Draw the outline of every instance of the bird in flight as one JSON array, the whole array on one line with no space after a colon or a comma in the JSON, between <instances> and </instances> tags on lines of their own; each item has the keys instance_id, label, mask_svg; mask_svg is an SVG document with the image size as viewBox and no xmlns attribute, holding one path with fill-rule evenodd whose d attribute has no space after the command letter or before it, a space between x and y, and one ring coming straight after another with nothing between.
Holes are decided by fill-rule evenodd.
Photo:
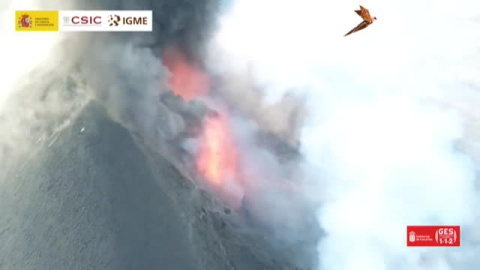
<instances>
[{"instance_id":1,"label":"bird in flight","mask_svg":"<svg viewBox=\"0 0 480 270\"><path fill-rule=\"evenodd\" d=\"M363 21L349 32L346 34L344 35L346 36L366 28L367 27L373 23L377 18L375 17L371 17L369 12L368 9L367 9L360 5L360 10L355 10L356 13L361 17L362 17Z\"/></svg>"}]
</instances>

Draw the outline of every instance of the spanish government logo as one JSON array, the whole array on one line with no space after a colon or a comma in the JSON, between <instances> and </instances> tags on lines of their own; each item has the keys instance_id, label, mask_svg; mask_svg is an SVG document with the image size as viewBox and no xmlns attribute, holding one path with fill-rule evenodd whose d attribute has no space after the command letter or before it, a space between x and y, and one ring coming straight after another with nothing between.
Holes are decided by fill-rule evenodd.
<instances>
[{"instance_id":1,"label":"spanish government logo","mask_svg":"<svg viewBox=\"0 0 480 270\"><path fill-rule=\"evenodd\" d=\"M31 10L23 11L15 11L16 23L15 27L16 31L28 32L45 31L58 31L58 11Z\"/></svg>"},{"instance_id":2,"label":"spanish government logo","mask_svg":"<svg viewBox=\"0 0 480 270\"><path fill-rule=\"evenodd\" d=\"M33 24L32 20L29 14L22 14L18 19L18 28L32 28Z\"/></svg>"}]
</instances>

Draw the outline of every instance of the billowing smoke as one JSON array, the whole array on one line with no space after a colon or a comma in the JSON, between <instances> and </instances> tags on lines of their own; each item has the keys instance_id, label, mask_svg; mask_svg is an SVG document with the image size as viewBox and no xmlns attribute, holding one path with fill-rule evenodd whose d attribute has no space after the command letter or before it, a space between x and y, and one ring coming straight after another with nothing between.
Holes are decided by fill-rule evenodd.
<instances>
[{"instance_id":1,"label":"billowing smoke","mask_svg":"<svg viewBox=\"0 0 480 270\"><path fill-rule=\"evenodd\" d=\"M477 166L458 146L463 144L472 146L475 132L464 134L464 127L475 129L459 108L478 106L478 94L473 94L472 87L478 87L478 31L477 2L466 0L450 4L445 2L381 1L367 1L363 3L378 20L371 27L343 39L344 34L359 23L361 19L352 11L359 6L355 1L325 3L313 0L291 1L244 1L235 1L231 10L225 15L217 37L212 43L212 55L210 65L221 76L232 78L229 84L244 86L235 88L235 100L250 102L254 84L260 89L257 93L270 106L289 93L294 96L305 96L309 116L299 139L302 152L305 156L306 195L320 205L317 212L318 221L326 234L318 244L319 269L472 269L480 267L480 260L473 255L480 251L478 230L479 226L477 209L480 205L475 173ZM457 224L462 226L462 247L458 249L412 249L405 246L406 225L432 225ZM447 99L451 109L438 103ZM262 107L263 103L255 101L254 107ZM277 120L279 125L286 122L286 118ZM469 147L469 154L475 151Z\"/></svg>"},{"instance_id":2,"label":"billowing smoke","mask_svg":"<svg viewBox=\"0 0 480 270\"><path fill-rule=\"evenodd\" d=\"M5 21L2 25L2 54L9 60L1 63L3 73L1 99L1 160L11 159L15 167L20 163L11 156L19 156L51 146L62 131L70 125L82 109L89 109L88 104L100 105L107 113L110 118L126 127L143 146L164 155L168 159L175 160L173 148L181 146L179 138L186 135L194 122L191 118L200 118L209 112L208 105L222 117L222 109L217 104L228 104L225 109L229 121L204 120L206 135L199 137L200 145L207 143L207 151L197 162L199 169L207 170L206 177L226 183L228 202L233 198L238 208L243 207L254 226L267 226L266 231L273 232L275 240L284 241L278 245L295 249L284 257L289 258L296 252L299 261L306 261L313 257L292 246L305 234L308 224L303 224L305 210L301 208L302 200L289 181L296 173L295 167L287 162L280 163L279 156L257 145L257 135L261 133L258 124L268 126L268 130L296 145L299 128L304 113L301 108L303 98L288 96L280 103L268 106L257 102L261 99L252 87L251 103L246 106L234 106L234 96L226 94L225 89L231 89L233 80L223 77L220 83L211 86L203 71L201 58L205 55L205 45L214 24L217 0L192 1L159 1L152 4L148 1L95 1L72 1L68 2L34 1L16 2L2 11ZM154 34L113 33L15 33L13 27L14 11L24 9L154 9ZM238 150L239 168L231 165L236 174L228 179L228 166L236 162L236 156L226 162L216 156L228 142L233 144L224 158ZM223 91L223 101L209 100L192 100L197 94L204 95L215 87ZM172 94L180 94L184 101L174 98ZM248 122L250 117L257 118L258 123ZM313 236L301 240L316 242ZM224 144L218 147L218 140ZM263 106L255 109L256 104ZM203 101L207 106L200 106Z\"/></svg>"},{"instance_id":3,"label":"billowing smoke","mask_svg":"<svg viewBox=\"0 0 480 270\"><path fill-rule=\"evenodd\" d=\"M246 220L246 224L241 222L246 228L255 228L260 229L263 238L275 249L279 256L299 267L308 269L318 261L313 253L319 234L318 225L314 220L313 211L306 202L300 187L302 176L300 169L298 152L277 136L266 131L259 121L235 110L235 106L228 102L208 96L204 100L214 111L211 116L205 119L201 136L186 143L185 148L194 156L198 157L197 164L198 172L203 176L206 187L214 196L237 212Z\"/></svg>"},{"instance_id":4,"label":"billowing smoke","mask_svg":"<svg viewBox=\"0 0 480 270\"><path fill-rule=\"evenodd\" d=\"M222 112L215 100L191 100L198 95L205 95L213 87L204 73L201 59L205 52L203 48L215 21L216 1L186 1L183 5L175 1L163 1L151 6L129 1L113 3L107 2L94 3L79 1L56 3L37 1L10 6L3 11L7 19L3 25L9 27L15 19L13 14L16 9L114 9L145 8L154 10L155 32L151 34L74 33L66 35L59 33L29 33L23 34L14 32L13 27L2 29L6 39L2 53L15 61L2 62L2 68L9 76L3 81L2 96L6 102L2 106L2 127L1 142L2 158L11 159L15 166L19 162L10 158L14 155L21 155L53 145L61 132L70 125L78 114L89 104L93 103L104 108L110 118L126 127L143 146L162 155L180 167L174 148L180 148L182 137L187 135L195 122L210 111L207 107ZM249 112L236 114L230 98L226 111L229 120L219 125L213 120L213 130L209 130L208 120L204 122L206 130L214 133L207 140L207 155L197 161L199 169L209 169L208 177L213 176L226 183L227 192L220 193L227 201L248 208L253 220L262 226L268 223L272 232L280 232L280 226L288 227L290 231L300 230L297 223L301 214L297 206L298 196L280 196L276 194L288 189L283 178L288 178L286 171L291 175L296 171L281 166L275 155L256 146L255 134L259 133L259 127L254 124L246 124ZM287 138L295 138L289 127L298 124L301 114L297 99L287 97L282 106L271 107L269 116L263 123L270 122L273 131ZM229 183L226 178L229 163L215 157L224 145L218 147L217 140L227 142L228 133L232 133L232 149L239 149L243 164L241 169L233 168L237 174ZM279 128L272 124L282 116L296 115ZM293 243L299 237L278 236ZM257 117L260 111L254 111L252 116ZM252 101L254 105L258 96L254 95ZM275 184L275 188L269 188L268 184ZM282 209L275 210L281 203ZM173 93L182 96L174 98ZM223 158L231 155L230 151ZM217 88L227 88L221 85Z\"/></svg>"},{"instance_id":5,"label":"billowing smoke","mask_svg":"<svg viewBox=\"0 0 480 270\"><path fill-rule=\"evenodd\" d=\"M2 173L8 172L9 165L19 162L14 157L34 151L36 145L43 145L48 146L55 142L58 135L70 122L89 99L85 92L79 90L81 86L76 79L75 74L69 72L73 63L69 57L75 58L75 45L68 42L67 36L57 33L28 33L24 34L14 32L15 10L24 9L50 9L54 6L60 6L58 1L8 1L2 1L0 12L1 17L0 32L1 39L0 54L3 61L0 64L1 77L0 82L0 157L4 169ZM62 1L63 7L69 8L69 1ZM59 49L64 47L65 51Z\"/></svg>"},{"instance_id":6,"label":"billowing smoke","mask_svg":"<svg viewBox=\"0 0 480 270\"><path fill-rule=\"evenodd\" d=\"M217 81L211 86L227 103L233 138L243 160L240 179L243 183L240 194L247 196L250 214L270 225L279 239L295 242L304 237L314 237L304 231L302 201L308 197L318 209L316 218L327 235L318 243L318 260L322 269L348 269L362 267L380 269L474 269L479 267L478 255L478 217L473 210L479 206L475 180L475 165L457 147L477 155L472 142L478 139L475 127L461 114L478 105L474 89L478 84L478 58L475 43L479 37L474 16L478 6L475 0L464 0L451 4L436 1L422 3L369 1L364 4L379 20L371 27L347 38L341 36L360 22L354 11L359 3L352 1L327 4L312 0L289 1L251 0L236 1L220 22L219 32L209 44L218 6L217 0L187 1L111 1L22 1L2 1L2 41L0 48L4 60L0 65L3 76L0 84L1 158L8 157L14 152L30 152L38 142L48 146L77 113L92 99L102 104L112 118L125 126L155 150L164 151L172 139L186 132L188 120L179 114L195 109L196 103L189 102L190 109L167 102L169 90L192 87L170 77L172 72L190 72L188 66L170 66L164 54L166 47L177 48L184 53L182 61L189 62L207 56L207 69ZM79 33L68 35L41 33L13 33L14 9L154 9L154 34L97 34ZM409 249L405 247L405 226L409 224L458 224L462 226L462 249ZM282 155L262 148L265 143L258 143L256 135L266 130L300 148L305 160L303 173L298 172L298 162L281 162ZM439 100L454 108L449 111L435 105ZM463 123L473 132L463 136ZM457 115L455 108L463 108Z\"/></svg>"},{"instance_id":7,"label":"billowing smoke","mask_svg":"<svg viewBox=\"0 0 480 270\"><path fill-rule=\"evenodd\" d=\"M217 50L214 50L209 57L208 65L210 71L219 77L217 88L223 98L243 114L253 118L266 130L275 134L287 142L292 145L297 145L300 131L306 116L305 103L305 98L300 95L294 95L286 94L274 103L264 103L264 94L261 82L257 80L253 69L248 66L236 66L235 64L222 62L222 59L231 59ZM219 62L223 64L218 65Z\"/></svg>"},{"instance_id":8,"label":"billowing smoke","mask_svg":"<svg viewBox=\"0 0 480 270\"><path fill-rule=\"evenodd\" d=\"M10 155L14 152L23 153L31 151L36 143L52 144L58 134L90 100L94 100L103 105L111 117L132 130L132 132L151 144L160 144L158 139L171 137L182 131L182 119L160 102L160 94L167 91L168 70L163 66L160 54L161 48L170 45L180 47L192 57L198 57L202 51L202 44L213 25L214 15L217 8L216 1L185 1L184 5L167 1L151 4L146 1L104 1L100 2L88 1L59 1L3 1L1 8L2 20L1 29L2 41L0 52L4 61L0 64L2 72L0 99L2 134L1 152ZM154 9L154 33L149 34L101 33L18 33L14 31L15 10L31 10L34 9L46 10L79 9ZM158 123L167 123L163 129Z\"/></svg>"}]
</instances>

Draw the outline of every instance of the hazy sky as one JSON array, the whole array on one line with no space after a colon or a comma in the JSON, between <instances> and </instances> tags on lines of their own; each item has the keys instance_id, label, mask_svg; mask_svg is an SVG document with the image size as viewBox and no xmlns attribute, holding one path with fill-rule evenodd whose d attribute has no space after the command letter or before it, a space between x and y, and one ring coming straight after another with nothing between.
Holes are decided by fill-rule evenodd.
<instances>
[{"instance_id":1,"label":"hazy sky","mask_svg":"<svg viewBox=\"0 0 480 270\"><path fill-rule=\"evenodd\" d=\"M470 158L454 150L454 141L463 137L463 125L472 124L461 120L463 115L424 103L432 100L450 103L463 113L474 114L479 102L478 94L473 89L479 85L480 2L473 0L447 1L373 1L261 0L236 0L229 14L223 17L221 26L212 46L214 51L225 53L225 61L217 64L221 68L240 68L247 63L252 64L258 79L265 85L269 103L275 100L292 87L308 96L310 117L302 137L302 149L308 160L310 178L321 184L313 193L324 203L318 211L318 219L329 235L317 246L322 269L473 269L480 267L480 260L473 255L480 250L468 228L478 229L478 215L475 210L480 206L474 180L475 166ZM462 249L413 249L405 247L405 231L408 224L459 224L463 227ZM347 37L342 36L362 21L354 12L361 3L379 20L366 29Z\"/></svg>"},{"instance_id":2,"label":"hazy sky","mask_svg":"<svg viewBox=\"0 0 480 270\"><path fill-rule=\"evenodd\" d=\"M230 67L234 62L241 66L252 61L258 80L266 84L269 101L274 100L292 87L309 96L310 120L302 135L302 149L309 162L311 179L320 183L322 188L312 192L325 204L318 212L318 219L329 235L318 247L322 269L480 269L480 261L475 256L480 250L468 228L478 228L478 194L474 189L474 165L467 157L453 151L453 142L462 136L463 119L453 112L423 104L425 97L445 101L474 115L480 99L475 89L480 86L479 66L480 40L480 0L446 1L442 0L340 1L296 0L235 0L230 13L222 18L221 27L212 44L212 50L225 52L224 62L214 63L220 67ZM47 58L52 64L54 59L46 53L62 38L60 33L14 33L14 9L37 9L33 1L1 1L0 56L3 60L0 64L0 110L15 81L22 81L22 75ZM405 247L405 225L414 224L461 224L465 230L461 249L411 249ZM379 20L366 29L347 37L342 36L362 21L353 11L361 3ZM5 10L9 3L17 3Z\"/></svg>"},{"instance_id":3,"label":"hazy sky","mask_svg":"<svg viewBox=\"0 0 480 270\"><path fill-rule=\"evenodd\" d=\"M479 20L476 9L480 4L473 0L449 1L423 1L419 4L415 1L365 1L360 3L371 10L371 15L379 17L373 26L346 38L342 36L362 20L352 11L358 8L359 1L316 1L312 0L288 1L277 1L267 0L259 1L239 0L230 16L225 16L223 29L218 38L220 43L245 59L254 59L257 65L266 67L262 71L272 75L276 82L295 83L308 79L316 84L331 85L338 89L349 88L353 85L358 86L368 86L368 92L375 91L386 92L398 91L403 93L409 90L415 93L420 89L404 89L405 84L413 82L419 88L419 83L424 83L431 87L442 82L437 79L475 79L473 69L478 56L478 51L474 44L480 41L475 18ZM289 65L279 65L280 61Z\"/></svg>"},{"instance_id":4,"label":"hazy sky","mask_svg":"<svg viewBox=\"0 0 480 270\"><path fill-rule=\"evenodd\" d=\"M4 60L0 64L0 71L2 75L0 82L0 110L6 97L10 95L15 84L24 81L22 77L47 59L53 65L55 65L55 54L51 51L54 47L62 38L62 33L27 33L21 33L15 32L16 21L15 14L15 10L32 10L46 8L37 4L38 1L30 0L24 0L22 1L1 1L0 6L0 38L2 41L0 44L0 58ZM52 5L57 1L53 0Z\"/></svg>"}]
</instances>

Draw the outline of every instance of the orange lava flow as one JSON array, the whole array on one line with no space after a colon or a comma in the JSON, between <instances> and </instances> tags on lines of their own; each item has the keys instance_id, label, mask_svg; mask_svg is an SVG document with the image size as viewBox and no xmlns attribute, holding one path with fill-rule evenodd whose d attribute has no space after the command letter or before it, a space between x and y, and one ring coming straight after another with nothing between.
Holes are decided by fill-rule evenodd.
<instances>
[{"instance_id":1,"label":"orange lava flow","mask_svg":"<svg viewBox=\"0 0 480 270\"><path fill-rule=\"evenodd\" d=\"M228 114L226 110L216 116L208 116L203 121L203 127L200 139L200 147L195 160L197 172L201 175L208 187L229 204L235 205L239 206L243 193L243 188L239 186L239 181L237 173L238 155L237 148L233 139L228 120ZM193 63L189 62L186 56L180 50L169 48L164 50L162 59L163 63L171 73L168 79L168 86L175 94L181 97L186 101L207 95L211 85L210 79L207 74Z\"/></svg>"},{"instance_id":2,"label":"orange lava flow","mask_svg":"<svg viewBox=\"0 0 480 270\"><path fill-rule=\"evenodd\" d=\"M163 63L168 68L171 73L168 81L168 85L176 95L181 96L185 101L189 101L193 99L207 94L210 87L210 82L208 76L203 71L187 61L187 59L184 54L177 50L169 49L171 50L165 50L163 54Z\"/></svg>"},{"instance_id":3,"label":"orange lava flow","mask_svg":"<svg viewBox=\"0 0 480 270\"><path fill-rule=\"evenodd\" d=\"M205 120L203 138L199 156L197 160L197 168L210 183L218 186L228 179L232 179L235 177L237 162L237 152L229 129L226 115L224 114L217 117L210 117Z\"/></svg>"}]
</instances>

